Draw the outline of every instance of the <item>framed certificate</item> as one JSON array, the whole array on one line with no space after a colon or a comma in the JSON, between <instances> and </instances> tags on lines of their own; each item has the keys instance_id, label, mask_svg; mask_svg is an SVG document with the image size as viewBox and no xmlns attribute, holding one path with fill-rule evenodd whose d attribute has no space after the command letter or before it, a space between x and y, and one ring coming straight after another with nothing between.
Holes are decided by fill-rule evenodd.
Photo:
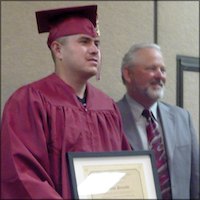
<instances>
[{"instance_id":1,"label":"framed certificate","mask_svg":"<svg viewBox=\"0 0 200 200\"><path fill-rule=\"evenodd\" d=\"M69 166L69 171L71 182L73 198L76 199L157 199L161 198L160 190L154 155L151 151L119 151L115 152L70 152L67 154L67 158Z\"/></svg>"}]
</instances>

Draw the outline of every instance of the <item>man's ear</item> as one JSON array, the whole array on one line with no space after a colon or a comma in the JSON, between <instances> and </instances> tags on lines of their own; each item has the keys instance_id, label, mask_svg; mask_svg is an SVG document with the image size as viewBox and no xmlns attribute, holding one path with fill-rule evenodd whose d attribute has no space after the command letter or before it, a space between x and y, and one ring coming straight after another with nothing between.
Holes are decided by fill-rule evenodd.
<instances>
[{"instance_id":1,"label":"man's ear","mask_svg":"<svg viewBox=\"0 0 200 200\"><path fill-rule=\"evenodd\" d=\"M54 55L54 57L60 60L62 59L62 46L59 42L55 41L53 41L51 45L51 49Z\"/></svg>"},{"instance_id":2,"label":"man's ear","mask_svg":"<svg viewBox=\"0 0 200 200\"><path fill-rule=\"evenodd\" d=\"M132 79L131 77L133 76L133 75L129 68L128 67L124 67L122 71L123 77L125 81L125 82L130 83Z\"/></svg>"}]
</instances>

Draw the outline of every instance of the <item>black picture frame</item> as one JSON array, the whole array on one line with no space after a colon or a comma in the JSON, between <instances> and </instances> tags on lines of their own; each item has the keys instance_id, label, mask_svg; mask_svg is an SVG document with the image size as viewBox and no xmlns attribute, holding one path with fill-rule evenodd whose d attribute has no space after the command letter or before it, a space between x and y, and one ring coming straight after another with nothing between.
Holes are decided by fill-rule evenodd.
<instances>
[{"instance_id":1,"label":"black picture frame","mask_svg":"<svg viewBox=\"0 0 200 200\"><path fill-rule=\"evenodd\" d=\"M141 199L141 195L143 199L160 199L161 195L158 176L155 162L155 158L153 153L150 149L150 151L132 151L98 152L70 152L66 154L69 170L72 192L74 199L132 199ZM106 192L102 192L104 187L106 188ZM89 191L90 194L86 194L88 189ZM99 187L101 191L96 191ZM86 183L91 183L89 184L86 187ZM101 179L103 180L101 185ZM97 186L98 183L101 186ZM104 186L107 185L107 188Z\"/></svg>"},{"instance_id":2,"label":"black picture frame","mask_svg":"<svg viewBox=\"0 0 200 200\"><path fill-rule=\"evenodd\" d=\"M176 91L176 102L177 106L184 107L184 97L183 99L184 93L184 72L186 71L195 72L199 73L200 71L200 63L199 65L200 59L196 57L194 57L181 55L177 55L176 57L176 61L177 65L176 66L177 70L177 74Z\"/></svg>"}]
</instances>

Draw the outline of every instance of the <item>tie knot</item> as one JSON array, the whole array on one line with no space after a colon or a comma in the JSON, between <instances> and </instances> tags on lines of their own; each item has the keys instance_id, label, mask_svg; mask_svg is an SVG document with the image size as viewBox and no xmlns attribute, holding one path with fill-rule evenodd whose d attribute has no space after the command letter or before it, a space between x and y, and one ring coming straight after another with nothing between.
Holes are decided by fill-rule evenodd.
<instances>
[{"instance_id":1,"label":"tie knot","mask_svg":"<svg viewBox=\"0 0 200 200\"><path fill-rule=\"evenodd\" d=\"M151 111L147 109L144 109L142 113L142 114L148 121L151 117Z\"/></svg>"}]
</instances>

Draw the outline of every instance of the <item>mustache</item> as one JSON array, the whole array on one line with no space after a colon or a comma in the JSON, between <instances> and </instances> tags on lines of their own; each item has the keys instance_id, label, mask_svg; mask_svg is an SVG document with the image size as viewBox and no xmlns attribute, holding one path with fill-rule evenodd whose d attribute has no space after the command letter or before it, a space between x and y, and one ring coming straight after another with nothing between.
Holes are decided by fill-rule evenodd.
<instances>
[{"instance_id":1,"label":"mustache","mask_svg":"<svg viewBox=\"0 0 200 200\"><path fill-rule=\"evenodd\" d=\"M165 83L164 81L160 80L155 80L151 81L151 85L152 84L156 85L155 84L162 86L160 87L164 87Z\"/></svg>"}]
</instances>

